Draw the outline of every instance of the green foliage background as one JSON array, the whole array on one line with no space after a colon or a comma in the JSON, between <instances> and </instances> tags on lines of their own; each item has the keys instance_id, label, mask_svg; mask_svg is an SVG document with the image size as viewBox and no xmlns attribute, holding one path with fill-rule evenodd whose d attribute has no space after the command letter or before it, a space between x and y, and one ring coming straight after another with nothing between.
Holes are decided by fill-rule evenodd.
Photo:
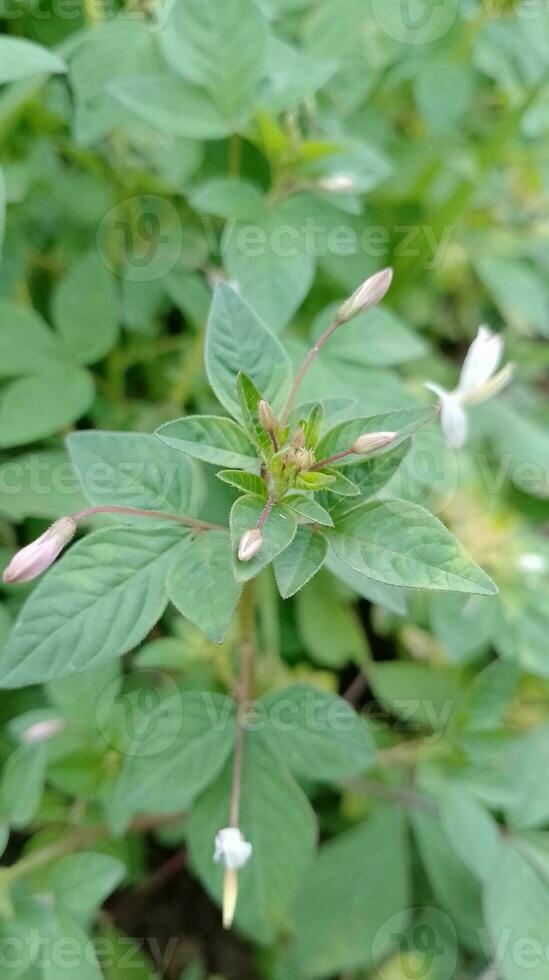
<instances>
[{"instance_id":1,"label":"green foliage background","mask_svg":"<svg viewBox=\"0 0 549 980\"><path fill-rule=\"evenodd\" d=\"M67 678L56 678L56 636L42 636L53 668L46 684L0 692L1 778L0 975L25 980L239 977L291 980L338 977L359 980L545 980L549 974L549 736L549 624L548 245L549 16L543 3L447 0L177 0L169 7L90 0L85 7L0 1L0 232L0 557L3 564L55 518L86 506L64 436L80 428L146 433L187 412L219 413L203 367L204 330L215 282L228 280L298 362L336 308L369 274L391 263L396 279L385 304L341 329L307 378L302 395L359 417L432 404L422 382L431 379L451 388L480 322L505 332L506 358L517 364L513 385L495 400L471 410L471 439L459 454L446 449L436 420L421 430L389 485L391 493L436 512L499 586L497 597L418 593L365 580L332 554L326 569L284 604L268 568L257 579L259 654L254 688L268 720L280 704L297 706L293 733L269 721L247 741L241 823L255 857L242 873L236 928L252 947L230 946L180 913L178 930L194 941L162 967L146 952L128 949L107 896L147 887L159 846L186 855L187 874L218 901L221 875L212 861L213 837L227 821L234 684L238 666L237 628L218 646L196 628L195 597L178 581L179 601L141 643L141 602L162 602L142 579L137 606L120 610L136 627L135 652ZM207 465L182 458L169 505L224 524L237 493ZM0 651L26 597L34 585L3 587L0 593ZM59 719L63 729L46 743L27 743L29 725ZM138 455L163 469L162 445L141 438ZM143 549L168 547L169 532L150 528ZM276 403L279 378L266 365L264 392ZM77 952L72 967L55 952L67 940ZM320 730L303 714L314 697ZM210 557L197 555L197 574ZM96 517L88 528L111 526Z\"/></svg>"}]
</instances>

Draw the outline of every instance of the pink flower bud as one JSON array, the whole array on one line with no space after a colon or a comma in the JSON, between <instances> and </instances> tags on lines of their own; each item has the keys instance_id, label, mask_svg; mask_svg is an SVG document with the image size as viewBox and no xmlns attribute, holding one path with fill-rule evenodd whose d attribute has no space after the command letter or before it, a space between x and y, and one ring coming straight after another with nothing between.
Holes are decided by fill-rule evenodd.
<instances>
[{"instance_id":1,"label":"pink flower bud","mask_svg":"<svg viewBox=\"0 0 549 980\"><path fill-rule=\"evenodd\" d=\"M341 324L347 322L360 313L364 313L372 307L380 303L390 288L393 276L392 268L387 268L368 278L339 309L336 320Z\"/></svg>"},{"instance_id":2,"label":"pink flower bud","mask_svg":"<svg viewBox=\"0 0 549 980\"><path fill-rule=\"evenodd\" d=\"M75 534L77 525L71 517L62 517L37 539L16 553L3 573L3 581L8 584L28 582L36 578L53 563Z\"/></svg>"},{"instance_id":3,"label":"pink flower bud","mask_svg":"<svg viewBox=\"0 0 549 980\"><path fill-rule=\"evenodd\" d=\"M30 725L23 733L21 737L22 742L27 745L41 743L46 741L58 734L65 728L65 721L60 718L51 718Z\"/></svg>"},{"instance_id":4,"label":"pink flower bud","mask_svg":"<svg viewBox=\"0 0 549 980\"><path fill-rule=\"evenodd\" d=\"M365 434L357 438L351 448L353 453L361 455L365 455L386 447L392 443L397 438L397 432L375 432Z\"/></svg>"},{"instance_id":5,"label":"pink flower bud","mask_svg":"<svg viewBox=\"0 0 549 980\"><path fill-rule=\"evenodd\" d=\"M238 550L238 556L239 560L244 562L252 559L262 546L263 538L262 531L258 528L254 528L244 532L240 539Z\"/></svg>"}]
</instances>

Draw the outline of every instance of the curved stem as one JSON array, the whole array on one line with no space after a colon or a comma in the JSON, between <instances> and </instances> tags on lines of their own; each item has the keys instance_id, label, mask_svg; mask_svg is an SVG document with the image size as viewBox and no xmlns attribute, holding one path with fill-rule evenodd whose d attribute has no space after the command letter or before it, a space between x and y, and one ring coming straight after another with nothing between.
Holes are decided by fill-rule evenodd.
<instances>
[{"instance_id":1,"label":"curved stem","mask_svg":"<svg viewBox=\"0 0 549 980\"><path fill-rule=\"evenodd\" d=\"M335 331L341 324L340 320L336 319L324 332L319 339L310 349L297 373L281 416L280 423L282 428L286 425L291 411L294 405L298 390L306 373L317 355L325 345Z\"/></svg>"},{"instance_id":2,"label":"curved stem","mask_svg":"<svg viewBox=\"0 0 549 980\"><path fill-rule=\"evenodd\" d=\"M111 514L119 514L131 516L150 518L165 521L170 521L190 527L197 530L225 530L223 526L182 515L175 515L159 511L112 505L100 505L84 509L71 517L76 523L91 516L104 513Z\"/></svg>"},{"instance_id":3,"label":"curved stem","mask_svg":"<svg viewBox=\"0 0 549 980\"><path fill-rule=\"evenodd\" d=\"M274 493L270 493L269 497L257 522L256 527L260 529L263 527L269 515L276 500L276 497Z\"/></svg>"}]
</instances>

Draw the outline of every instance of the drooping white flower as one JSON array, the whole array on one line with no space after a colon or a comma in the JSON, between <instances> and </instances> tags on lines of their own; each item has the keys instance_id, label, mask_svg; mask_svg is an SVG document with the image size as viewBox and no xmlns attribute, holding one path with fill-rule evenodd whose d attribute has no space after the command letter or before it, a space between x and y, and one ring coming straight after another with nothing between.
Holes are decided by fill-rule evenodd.
<instances>
[{"instance_id":1,"label":"drooping white flower","mask_svg":"<svg viewBox=\"0 0 549 980\"><path fill-rule=\"evenodd\" d=\"M16 553L3 573L3 581L8 584L28 582L36 578L53 563L75 534L77 526L72 517L62 517L37 539Z\"/></svg>"},{"instance_id":2,"label":"drooping white flower","mask_svg":"<svg viewBox=\"0 0 549 980\"><path fill-rule=\"evenodd\" d=\"M251 843L245 840L240 830L235 827L228 827L219 831L215 838L214 862L218 863L222 863L227 870L232 871L236 871L243 867L251 857L253 849Z\"/></svg>"},{"instance_id":3,"label":"drooping white flower","mask_svg":"<svg viewBox=\"0 0 549 980\"><path fill-rule=\"evenodd\" d=\"M441 404L441 422L444 436L448 445L457 449L464 445L468 434L468 423L465 408L484 401L500 392L510 382L513 371L513 364L508 364L496 374L503 352L503 337L499 334L495 334L487 326L480 326L476 337L469 349L465 358L457 387L450 392L434 382L427 382L425 386L437 395Z\"/></svg>"}]
</instances>

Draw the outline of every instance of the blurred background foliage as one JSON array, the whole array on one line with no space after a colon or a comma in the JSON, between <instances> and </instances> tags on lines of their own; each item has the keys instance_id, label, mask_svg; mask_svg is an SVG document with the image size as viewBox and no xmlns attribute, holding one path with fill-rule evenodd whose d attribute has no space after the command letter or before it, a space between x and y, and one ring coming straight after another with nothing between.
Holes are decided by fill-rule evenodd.
<instances>
[{"instance_id":1,"label":"blurred background foliage","mask_svg":"<svg viewBox=\"0 0 549 980\"><path fill-rule=\"evenodd\" d=\"M306 399L330 397L360 415L429 403L425 379L453 387L463 355L482 321L505 333L506 358L516 363L515 381L498 400L471 410L471 441L457 454L446 449L436 422L421 433L387 491L427 505L447 523L501 588L495 599L420 595L365 583L335 562L284 606L267 571L260 578L258 695L301 680L346 696L364 712L373 741L368 775L297 774L318 818L323 845L314 861L304 839L294 884L287 888L288 836L283 807L270 858L283 874L267 874L264 899L239 922L244 941L225 937L196 879L211 887L209 860L216 787L192 801L161 796L161 775L117 815L115 802L121 745L100 720L125 697L162 697L175 689L230 692L234 676L235 636L218 649L173 612L141 648L119 665L42 687L0 693L2 776L0 798L6 865L1 882L23 883L0 929L3 939L45 930L49 939L100 935L116 953L101 962L106 979L126 977L124 933L157 938L165 960L135 950L134 977L300 980L307 977L545 980L549 973L549 797L546 787L549 689L548 382L549 14L544 3L501 0L177 0L166 8L138 0L131 3L0 0L0 190L3 242L0 276L0 556L3 561L56 517L78 509L82 496L64 448L64 435L75 427L147 432L188 410L217 410L202 367L204 328L214 282L228 278L298 360L337 304L371 273L391 263L396 280L385 304L339 333L306 379ZM66 972L43 961L30 940L26 958L4 975L30 980L101 977L97 963ZM234 493L202 466L203 516L224 521ZM0 605L0 645L30 587L3 587ZM28 726L54 717L63 727L47 744L28 742ZM265 814L270 809L269 782L256 788Z\"/></svg>"}]
</instances>

